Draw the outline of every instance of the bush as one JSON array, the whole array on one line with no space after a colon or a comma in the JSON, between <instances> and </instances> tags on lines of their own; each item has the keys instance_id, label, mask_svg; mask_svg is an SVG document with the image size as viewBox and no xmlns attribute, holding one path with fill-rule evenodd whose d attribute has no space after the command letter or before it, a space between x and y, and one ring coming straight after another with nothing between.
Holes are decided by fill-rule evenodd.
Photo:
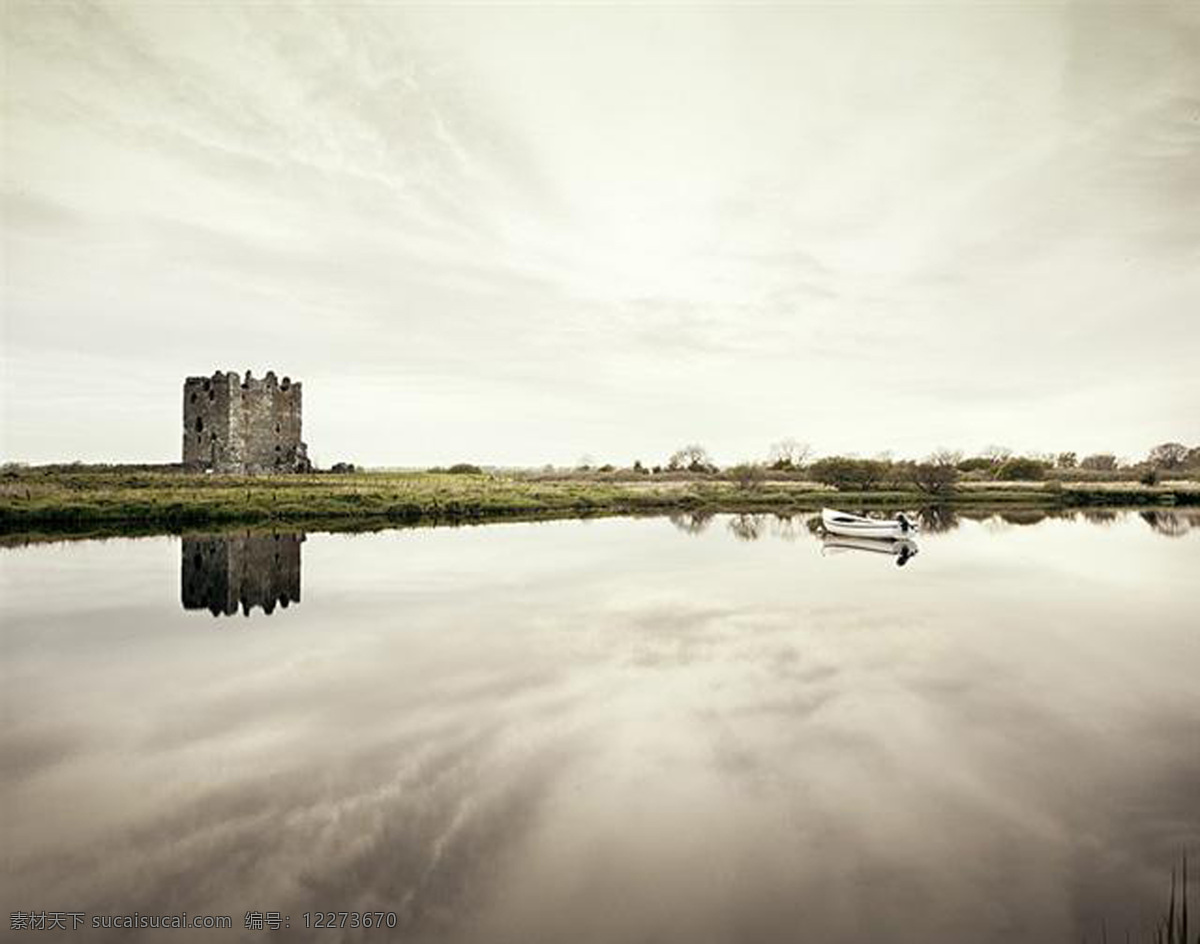
<instances>
[{"instance_id":1,"label":"bush","mask_svg":"<svg viewBox=\"0 0 1200 944\"><path fill-rule=\"evenodd\" d=\"M840 457L827 457L811 464L808 471L812 479L820 483L832 486L840 490L869 490L878 484L888 470L889 464L876 460L869 460Z\"/></svg>"},{"instance_id":2,"label":"bush","mask_svg":"<svg viewBox=\"0 0 1200 944\"><path fill-rule=\"evenodd\" d=\"M1081 469L1092 471L1115 471L1117 468L1117 461L1115 456L1111 454L1093 454L1083 458L1078 464Z\"/></svg>"},{"instance_id":3,"label":"bush","mask_svg":"<svg viewBox=\"0 0 1200 944\"><path fill-rule=\"evenodd\" d=\"M458 463L449 467L446 472L450 474L455 474L476 475L483 474L483 470L479 466L468 463Z\"/></svg>"},{"instance_id":4,"label":"bush","mask_svg":"<svg viewBox=\"0 0 1200 944\"><path fill-rule=\"evenodd\" d=\"M957 483L959 472L954 463L932 460L911 464L906 467L908 481L919 490L932 496L944 496L953 493Z\"/></svg>"},{"instance_id":5,"label":"bush","mask_svg":"<svg viewBox=\"0 0 1200 944\"><path fill-rule=\"evenodd\" d=\"M1153 466L1148 466L1139 478L1139 482L1146 486L1156 486L1159 482L1159 472L1157 468Z\"/></svg>"},{"instance_id":6,"label":"bush","mask_svg":"<svg viewBox=\"0 0 1200 944\"><path fill-rule=\"evenodd\" d=\"M1021 457L1007 459L996 471L996 479L1006 481L1029 480L1040 480L1044 478L1047 471L1047 464L1039 460Z\"/></svg>"},{"instance_id":7,"label":"bush","mask_svg":"<svg viewBox=\"0 0 1200 944\"><path fill-rule=\"evenodd\" d=\"M740 489L749 491L758 488L765 478L765 470L759 465L751 463L743 463L729 469L728 474Z\"/></svg>"},{"instance_id":8,"label":"bush","mask_svg":"<svg viewBox=\"0 0 1200 944\"><path fill-rule=\"evenodd\" d=\"M958 472L969 473L979 471L990 471L995 468L995 464L992 459L985 457L972 457L960 461L957 465Z\"/></svg>"}]
</instances>

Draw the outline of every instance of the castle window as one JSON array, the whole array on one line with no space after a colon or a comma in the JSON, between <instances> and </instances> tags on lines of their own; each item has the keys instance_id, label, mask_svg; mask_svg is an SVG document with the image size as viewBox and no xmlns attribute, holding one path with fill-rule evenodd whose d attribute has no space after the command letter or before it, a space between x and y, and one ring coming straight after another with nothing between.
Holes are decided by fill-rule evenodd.
<instances>
[{"instance_id":1,"label":"castle window","mask_svg":"<svg viewBox=\"0 0 1200 944\"><path fill-rule=\"evenodd\" d=\"M197 433L203 432L203 421L202 417L197 417L195 423L195 429Z\"/></svg>"},{"instance_id":2,"label":"castle window","mask_svg":"<svg viewBox=\"0 0 1200 944\"><path fill-rule=\"evenodd\" d=\"M281 431L281 426L278 422L275 427L275 431L278 435Z\"/></svg>"},{"instance_id":3,"label":"castle window","mask_svg":"<svg viewBox=\"0 0 1200 944\"><path fill-rule=\"evenodd\" d=\"M215 401L215 389L210 389L208 392L208 396L210 401Z\"/></svg>"},{"instance_id":4,"label":"castle window","mask_svg":"<svg viewBox=\"0 0 1200 944\"><path fill-rule=\"evenodd\" d=\"M190 402L194 404L197 400L197 394L193 391L190 396Z\"/></svg>"}]
</instances>

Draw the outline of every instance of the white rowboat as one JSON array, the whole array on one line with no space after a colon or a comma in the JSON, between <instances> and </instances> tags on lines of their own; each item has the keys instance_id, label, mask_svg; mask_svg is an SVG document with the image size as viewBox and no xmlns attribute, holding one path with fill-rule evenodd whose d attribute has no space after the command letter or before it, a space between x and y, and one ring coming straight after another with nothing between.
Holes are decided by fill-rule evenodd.
<instances>
[{"instance_id":1,"label":"white rowboat","mask_svg":"<svg viewBox=\"0 0 1200 944\"><path fill-rule=\"evenodd\" d=\"M912 536L919 527L901 512L895 519L874 519L826 508L822 512L822 523L825 530L830 533L847 537L878 538L896 540Z\"/></svg>"}]
</instances>

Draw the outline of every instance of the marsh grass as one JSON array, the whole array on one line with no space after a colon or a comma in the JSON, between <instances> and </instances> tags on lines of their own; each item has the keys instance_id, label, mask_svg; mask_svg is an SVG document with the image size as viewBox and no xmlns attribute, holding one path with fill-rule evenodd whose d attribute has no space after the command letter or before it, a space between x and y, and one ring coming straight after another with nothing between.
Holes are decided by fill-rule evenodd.
<instances>
[{"instance_id":1,"label":"marsh grass","mask_svg":"<svg viewBox=\"0 0 1200 944\"><path fill-rule=\"evenodd\" d=\"M75 530L104 524L153 525L170 530L227 523L283 522L304 525L320 520L346 518L399 522L487 520L513 518L662 513L702 510L733 513L806 511L833 502L829 488L796 478L763 478L747 489L737 482L705 476L622 479L601 475L552 477L517 473L391 472L253 476L193 474L165 467L67 467L8 469L0 477L0 532L46 528ZM1132 483L1067 485L1048 490L1043 483L979 483L960 489L951 502L956 506L1020 504L1048 508L1088 505L1200 504L1200 487L1178 485L1149 488ZM884 509L921 503L917 492L898 489L835 493L840 505Z\"/></svg>"}]
</instances>

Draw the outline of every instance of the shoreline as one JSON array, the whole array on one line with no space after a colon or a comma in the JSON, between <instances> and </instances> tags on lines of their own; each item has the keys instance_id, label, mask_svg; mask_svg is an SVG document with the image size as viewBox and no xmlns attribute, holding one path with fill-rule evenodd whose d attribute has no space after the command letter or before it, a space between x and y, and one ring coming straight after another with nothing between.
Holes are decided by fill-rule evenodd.
<instances>
[{"instance_id":1,"label":"shoreline","mask_svg":"<svg viewBox=\"0 0 1200 944\"><path fill-rule=\"evenodd\" d=\"M293 527L310 530L367 530L405 525L461 524L591 517L718 513L796 514L833 506L861 511L940 506L953 510L1004 508L1055 511L1092 508L1200 506L1200 482L1169 482L1150 487L1130 482L964 482L951 495L933 496L912 490L841 491L796 478L763 481L751 487L703 476L658 481L488 473L479 474L366 472L349 474L222 476L116 468L102 471L22 470L0 477L0 534L172 534L204 527L239 526Z\"/></svg>"}]
</instances>

